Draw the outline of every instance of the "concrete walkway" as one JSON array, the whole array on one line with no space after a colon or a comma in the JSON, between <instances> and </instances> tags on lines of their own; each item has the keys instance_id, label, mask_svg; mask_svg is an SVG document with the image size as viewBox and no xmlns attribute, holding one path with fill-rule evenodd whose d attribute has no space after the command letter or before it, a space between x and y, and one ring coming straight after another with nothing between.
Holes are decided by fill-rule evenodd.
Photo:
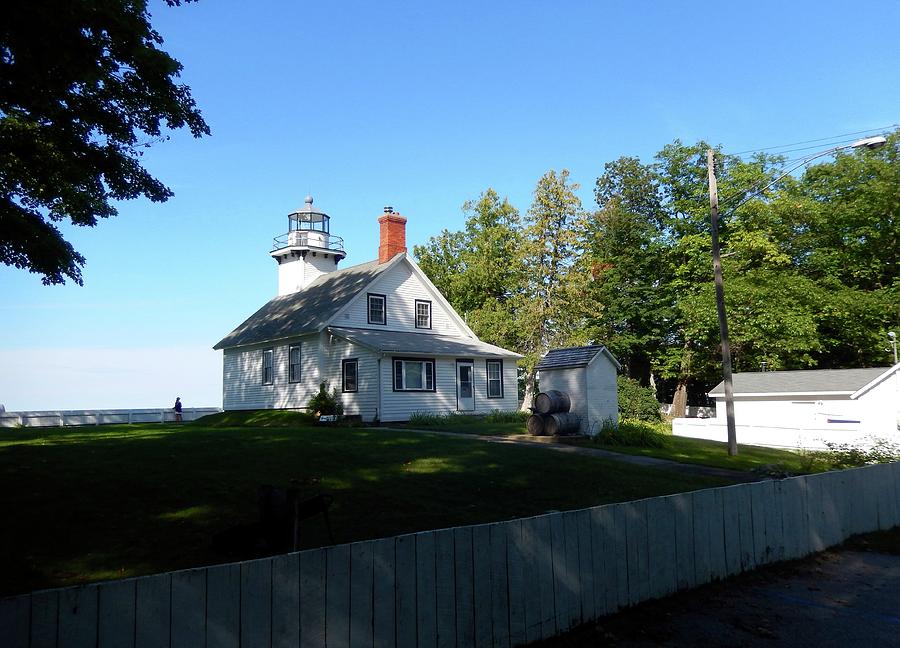
<instances>
[{"instance_id":1,"label":"concrete walkway","mask_svg":"<svg viewBox=\"0 0 900 648\"><path fill-rule=\"evenodd\" d=\"M517 436L490 436L431 430L403 428L380 427L387 430L432 434L460 438L466 438L485 442L541 448L558 452L595 457L644 467L661 469L686 474L696 474L721 478L739 482L761 481L768 478L751 472L739 471L705 465L684 463L663 459L615 452L603 449L546 441L538 441Z\"/></svg>"}]
</instances>

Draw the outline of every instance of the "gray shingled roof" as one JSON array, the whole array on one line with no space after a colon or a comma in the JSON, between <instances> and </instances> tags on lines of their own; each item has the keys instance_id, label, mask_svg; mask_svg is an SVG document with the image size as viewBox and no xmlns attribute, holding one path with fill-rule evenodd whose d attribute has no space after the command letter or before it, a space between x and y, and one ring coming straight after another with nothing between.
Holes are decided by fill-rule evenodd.
<instances>
[{"instance_id":1,"label":"gray shingled roof","mask_svg":"<svg viewBox=\"0 0 900 648\"><path fill-rule=\"evenodd\" d=\"M605 346L599 345L586 346L557 349L552 349L541 359L536 368L538 371L542 370L572 368L583 367L588 365L598 353L605 352L619 369L619 364Z\"/></svg>"},{"instance_id":2,"label":"gray shingled roof","mask_svg":"<svg viewBox=\"0 0 900 648\"><path fill-rule=\"evenodd\" d=\"M388 267L394 266L393 262L380 264L375 260L326 274L316 279L306 288L298 292L273 298L215 345L214 349L248 345L281 339L321 330L338 311L358 294Z\"/></svg>"},{"instance_id":3,"label":"gray shingled roof","mask_svg":"<svg viewBox=\"0 0 900 648\"><path fill-rule=\"evenodd\" d=\"M338 327L328 327L336 335L384 353L402 353L439 356L488 356L523 357L514 352L472 338L448 336L447 335Z\"/></svg>"},{"instance_id":4,"label":"gray shingled roof","mask_svg":"<svg viewBox=\"0 0 900 648\"><path fill-rule=\"evenodd\" d=\"M810 394L832 392L851 394L888 371L888 367L878 368L778 371L733 373L734 394L790 393L801 394ZM710 395L724 395L724 380L710 391Z\"/></svg>"}]
</instances>

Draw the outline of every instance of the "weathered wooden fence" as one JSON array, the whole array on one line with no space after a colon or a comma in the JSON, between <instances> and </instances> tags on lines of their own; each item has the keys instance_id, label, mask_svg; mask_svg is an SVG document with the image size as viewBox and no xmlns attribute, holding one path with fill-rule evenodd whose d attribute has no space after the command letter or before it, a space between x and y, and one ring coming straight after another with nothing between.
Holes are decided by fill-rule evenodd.
<instances>
[{"instance_id":1,"label":"weathered wooden fence","mask_svg":"<svg viewBox=\"0 0 900 648\"><path fill-rule=\"evenodd\" d=\"M139 409L77 410L33 411L0 412L0 428L21 426L25 427L74 426L160 422L175 422L175 411L170 408L145 408ZM214 407L203 408L183 408L183 421L190 421L211 414L221 412L222 408Z\"/></svg>"},{"instance_id":2,"label":"weathered wooden fence","mask_svg":"<svg viewBox=\"0 0 900 648\"><path fill-rule=\"evenodd\" d=\"M0 644L9 647L243 647L515 646L557 634L577 624L634 604L778 561L801 557L839 543L854 534L900 525L900 462L788 479L731 486L491 524L445 529L306 551L263 559L70 588L44 591L0 601Z\"/></svg>"}]
</instances>

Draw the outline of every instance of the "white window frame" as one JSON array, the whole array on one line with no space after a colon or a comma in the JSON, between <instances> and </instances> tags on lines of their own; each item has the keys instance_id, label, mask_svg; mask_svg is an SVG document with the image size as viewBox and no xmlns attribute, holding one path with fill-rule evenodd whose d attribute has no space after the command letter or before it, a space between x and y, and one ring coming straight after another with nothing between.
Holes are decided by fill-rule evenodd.
<instances>
[{"instance_id":1,"label":"white window frame","mask_svg":"<svg viewBox=\"0 0 900 648\"><path fill-rule=\"evenodd\" d=\"M432 329L432 302L428 300L420 300L418 299L414 301L414 320L415 328L420 329ZM427 319L427 324L423 325L420 325L420 316L419 309L421 305L427 308Z\"/></svg>"},{"instance_id":2,"label":"white window frame","mask_svg":"<svg viewBox=\"0 0 900 648\"><path fill-rule=\"evenodd\" d=\"M393 390L407 392L436 392L436 361L432 358L394 358L392 363L393 375ZM407 365L413 363L421 363L421 377L423 387L409 388L406 386L407 380ZM427 367L431 367L430 375L431 379L431 385L429 386L428 381L429 373ZM398 364L401 370L398 373ZM398 375L400 379L398 382Z\"/></svg>"},{"instance_id":3,"label":"white window frame","mask_svg":"<svg viewBox=\"0 0 900 648\"><path fill-rule=\"evenodd\" d=\"M503 399L503 360L486 360L486 366L487 398ZM497 366L498 375L495 379L491 377L491 369L492 365ZM491 388L492 382L498 387L498 391L493 393Z\"/></svg>"}]
</instances>

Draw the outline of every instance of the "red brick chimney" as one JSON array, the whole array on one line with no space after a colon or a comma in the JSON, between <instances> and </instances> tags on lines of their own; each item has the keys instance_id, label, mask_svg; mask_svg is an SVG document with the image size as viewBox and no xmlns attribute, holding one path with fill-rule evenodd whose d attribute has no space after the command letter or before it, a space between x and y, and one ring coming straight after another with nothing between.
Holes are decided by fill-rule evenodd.
<instances>
[{"instance_id":1,"label":"red brick chimney","mask_svg":"<svg viewBox=\"0 0 900 648\"><path fill-rule=\"evenodd\" d=\"M388 206L384 208L384 214L378 220L380 227L379 263L384 263L392 259L396 254L407 251L405 236L405 228L407 219L401 215L394 212L392 207Z\"/></svg>"}]
</instances>

